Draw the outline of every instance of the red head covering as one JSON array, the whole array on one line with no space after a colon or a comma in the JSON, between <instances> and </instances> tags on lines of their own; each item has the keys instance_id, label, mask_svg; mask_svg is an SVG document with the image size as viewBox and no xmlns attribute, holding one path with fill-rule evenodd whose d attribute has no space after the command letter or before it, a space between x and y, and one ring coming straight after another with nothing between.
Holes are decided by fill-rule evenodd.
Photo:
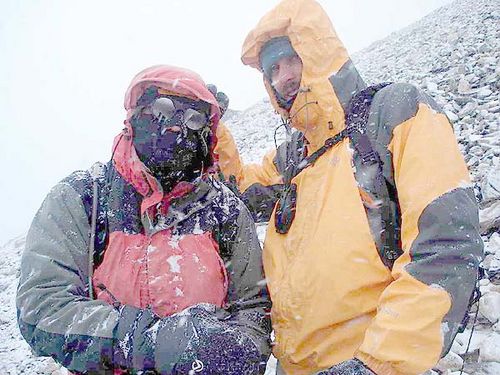
<instances>
[{"instance_id":1,"label":"red head covering","mask_svg":"<svg viewBox=\"0 0 500 375\"><path fill-rule=\"evenodd\" d=\"M201 77L197 74L187 69L164 65L157 65L143 70L134 77L125 94L124 106L127 111L124 130L115 138L113 149L113 162L116 169L124 179L133 185L140 194L144 196L141 206L141 213L145 212L148 208L160 202L163 198L163 192L157 179L149 173L146 167L139 158L132 143L133 130L130 123L137 101L148 87L153 86L166 90L176 95L196 100L201 100L211 104L211 110L210 117L212 134L210 148L212 159L215 163L210 167L215 170L217 162L216 156L213 151L217 141L215 134L220 117L220 108L214 96L207 88Z\"/></svg>"}]
</instances>

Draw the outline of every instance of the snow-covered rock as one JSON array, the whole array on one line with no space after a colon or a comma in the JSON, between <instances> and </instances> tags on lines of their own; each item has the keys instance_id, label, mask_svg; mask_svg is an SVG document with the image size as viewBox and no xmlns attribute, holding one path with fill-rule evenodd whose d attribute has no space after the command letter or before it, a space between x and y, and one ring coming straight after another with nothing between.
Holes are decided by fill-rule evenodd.
<instances>
[{"instance_id":1,"label":"snow-covered rock","mask_svg":"<svg viewBox=\"0 0 500 375\"><path fill-rule=\"evenodd\" d=\"M487 375L500 374L500 363L496 362L487 362L485 363L484 363L478 368L476 372L470 374L473 375ZM461 375L458 373L454 374L457 375Z\"/></svg>"},{"instance_id":2,"label":"snow-covered rock","mask_svg":"<svg viewBox=\"0 0 500 375\"><path fill-rule=\"evenodd\" d=\"M500 225L500 200L492 202L485 207L480 210L479 215L480 224L481 232L484 233L493 228L498 228Z\"/></svg>"},{"instance_id":3,"label":"snow-covered rock","mask_svg":"<svg viewBox=\"0 0 500 375\"><path fill-rule=\"evenodd\" d=\"M500 293L496 292L492 292L490 291L482 296L479 303L479 313L486 318L492 323L496 323L500 318Z\"/></svg>"},{"instance_id":4,"label":"snow-covered rock","mask_svg":"<svg viewBox=\"0 0 500 375\"><path fill-rule=\"evenodd\" d=\"M482 362L500 362L500 333L494 332L490 335L480 344L479 351L480 356L479 357Z\"/></svg>"},{"instance_id":5,"label":"snow-covered rock","mask_svg":"<svg viewBox=\"0 0 500 375\"><path fill-rule=\"evenodd\" d=\"M491 253L500 255L500 233L498 232L494 232L489 239L487 246L487 248Z\"/></svg>"},{"instance_id":6,"label":"snow-covered rock","mask_svg":"<svg viewBox=\"0 0 500 375\"><path fill-rule=\"evenodd\" d=\"M498 164L498 155L500 151L500 136L498 132L500 124L499 108L500 68L500 41L498 24L500 23L500 6L498 1L482 0L477 1L459 0L437 10L414 24L374 44L352 57L363 76L371 83L383 81L395 81L410 82L427 91L447 112L453 123L463 152L470 166L474 182L479 183L485 174ZM479 146L482 153L478 155L470 155L469 150L474 146Z\"/></svg>"},{"instance_id":7,"label":"snow-covered rock","mask_svg":"<svg viewBox=\"0 0 500 375\"><path fill-rule=\"evenodd\" d=\"M496 164L488 174L484 176L480 187L482 196L480 218L480 224L482 232L486 232L492 228L498 228L500 225L500 164ZM497 148L496 152L500 152Z\"/></svg>"},{"instance_id":8,"label":"snow-covered rock","mask_svg":"<svg viewBox=\"0 0 500 375\"><path fill-rule=\"evenodd\" d=\"M25 242L25 236L21 236L10 241L0 248L0 363L0 374L13 375L21 374L68 375L67 371L56 364L49 358L34 358L28 345L21 337L17 324L15 302L15 296L18 282L20 261Z\"/></svg>"},{"instance_id":9,"label":"snow-covered rock","mask_svg":"<svg viewBox=\"0 0 500 375\"><path fill-rule=\"evenodd\" d=\"M490 331L476 330L471 334L472 330L470 329L465 329L464 333L458 333L452 345L451 352L460 355L464 356L478 350L481 344L490 333Z\"/></svg>"},{"instance_id":10,"label":"snow-covered rock","mask_svg":"<svg viewBox=\"0 0 500 375\"><path fill-rule=\"evenodd\" d=\"M451 371L460 370L462 367L464 361L462 357L454 352L450 351L445 357L441 359L436 367L436 369L441 371L443 372L447 370Z\"/></svg>"}]
</instances>

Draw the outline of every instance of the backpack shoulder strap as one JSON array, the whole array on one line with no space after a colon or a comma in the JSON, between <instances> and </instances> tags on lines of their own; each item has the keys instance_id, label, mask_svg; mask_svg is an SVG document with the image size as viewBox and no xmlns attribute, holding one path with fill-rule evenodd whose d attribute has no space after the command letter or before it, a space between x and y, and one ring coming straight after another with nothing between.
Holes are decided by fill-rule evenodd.
<instances>
[{"instance_id":1,"label":"backpack shoulder strap","mask_svg":"<svg viewBox=\"0 0 500 375\"><path fill-rule=\"evenodd\" d=\"M377 208L370 208L366 211L375 210L379 212L367 212L372 231L381 259L386 266L391 269L395 261L402 253L400 237L400 212L396 189L383 174L383 161L373 145L373 141L370 137L371 132L367 131L367 125L372 101L377 92L391 84L389 83L381 83L364 89L353 97L346 112L346 128L355 152L355 156L363 169L363 174L372 180L368 182L370 192L374 195L379 203ZM361 177L356 175L358 183L362 188Z\"/></svg>"},{"instance_id":2,"label":"backpack shoulder strap","mask_svg":"<svg viewBox=\"0 0 500 375\"><path fill-rule=\"evenodd\" d=\"M290 133L289 138L278 147L277 148L276 156L273 161L277 170L283 177L285 184L289 184L293 178L300 172L298 168L304 157L304 134L297 130Z\"/></svg>"},{"instance_id":3,"label":"backpack shoulder strap","mask_svg":"<svg viewBox=\"0 0 500 375\"><path fill-rule=\"evenodd\" d=\"M367 131L367 124L371 106L374 97L376 93L390 84L391 83L382 83L376 85L370 86L356 94L351 100L349 104L348 109L345 116L346 128L350 138L363 163L375 164L376 163L381 164L382 162L378 154L373 147Z\"/></svg>"}]
</instances>

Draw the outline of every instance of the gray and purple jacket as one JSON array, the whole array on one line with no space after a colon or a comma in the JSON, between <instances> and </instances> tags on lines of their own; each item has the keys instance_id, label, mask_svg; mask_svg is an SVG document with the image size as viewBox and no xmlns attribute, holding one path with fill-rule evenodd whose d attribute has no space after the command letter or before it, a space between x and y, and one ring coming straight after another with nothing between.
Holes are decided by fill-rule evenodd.
<instances>
[{"instance_id":1,"label":"gray and purple jacket","mask_svg":"<svg viewBox=\"0 0 500 375\"><path fill-rule=\"evenodd\" d=\"M205 174L193 182L179 183L169 194L163 194L155 180L135 157L129 127L116 140L113 157L99 183L94 255L90 255L93 190L93 178L89 172L75 172L52 189L43 203L31 226L21 264L21 274L17 297L18 321L23 336L38 356L50 356L74 373L125 374L143 370L164 374L186 374L190 371L203 374L263 374L270 351L270 320L267 313L270 305L262 269L261 250L252 218L243 203L226 187ZM171 67L154 67L155 84L169 87L168 74L189 78L202 87L191 73ZM129 91L133 96L139 82L145 90L150 69L134 80Z\"/></svg>"}]
</instances>

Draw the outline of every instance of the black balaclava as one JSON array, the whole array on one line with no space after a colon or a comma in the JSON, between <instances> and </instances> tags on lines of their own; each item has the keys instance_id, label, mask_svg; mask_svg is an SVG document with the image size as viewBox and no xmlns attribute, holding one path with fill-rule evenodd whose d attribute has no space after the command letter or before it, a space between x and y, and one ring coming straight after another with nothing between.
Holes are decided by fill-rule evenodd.
<instances>
[{"instance_id":1,"label":"black balaclava","mask_svg":"<svg viewBox=\"0 0 500 375\"><path fill-rule=\"evenodd\" d=\"M211 162L211 156L205 145L209 145L210 132L195 131L183 126L181 115L176 115L166 123L167 129L162 132L162 127L152 114L147 114L140 110L132 117L131 122L133 130L133 142L137 155L150 171L152 175L158 179L164 191L169 192L179 181L193 181ZM205 112L209 118L210 105L202 101L196 101L182 97L175 97L175 100L179 100L196 110ZM159 96L157 88L153 87L147 89L138 101L138 107L146 106ZM179 126L182 130L178 132L168 130L168 126L175 126Z\"/></svg>"}]
</instances>

